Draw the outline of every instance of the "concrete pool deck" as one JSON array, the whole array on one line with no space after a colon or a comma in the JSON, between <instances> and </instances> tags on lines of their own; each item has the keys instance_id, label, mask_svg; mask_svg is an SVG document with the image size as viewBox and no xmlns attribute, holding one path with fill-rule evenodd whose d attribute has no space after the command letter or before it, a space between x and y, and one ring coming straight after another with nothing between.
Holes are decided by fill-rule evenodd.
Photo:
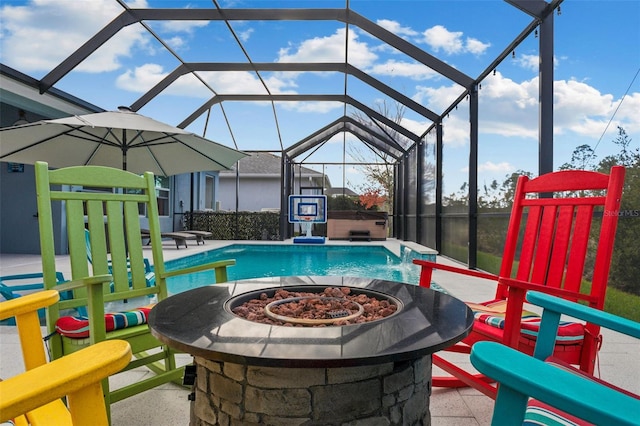
<instances>
[{"instance_id":1,"label":"concrete pool deck","mask_svg":"<svg viewBox=\"0 0 640 426\"><path fill-rule=\"evenodd\" d=\"M189 390L173 384L166 384L112 405L112 424L116 426L171 425L180 426L189 424ZM449 389L433 388L430 407L433 426L479 426L490 425L493 401L473 389ZM637 355L640 351L640 342L625 336L604 330L604 342L599 359L601 377L633 392L640 393L640 365L637 360ZM434 280L451 294L463 300L476 301L489 300L494 294L493 284L475 278L454 276L435 270ZM23 370L18 339L14 326L0 326L0 377L9 377ZM40 255L4 254L0 256L0 276L42 271ZM164 257L166 261L237 243L271 244L275 242L221 241L206 240L206 244L197 246L192 244L187 248L176 249L172 241L164 241ZM327 240L327 244L343 245L383 245L394 253L399 254L404 241L389 239L387 241L357 242ZM144 368L113 376L112 381L114 386L149 373ZM191 356L181 353L178 360L184 364L191 363ZM453 264L455 263L438 255L438 263ZM60 265L66 265L66 256L60 256ZM61 267L60 271L70 277L69 271ZM439 374L436 367L433 374Z\"/></svg>"}]
</instances>

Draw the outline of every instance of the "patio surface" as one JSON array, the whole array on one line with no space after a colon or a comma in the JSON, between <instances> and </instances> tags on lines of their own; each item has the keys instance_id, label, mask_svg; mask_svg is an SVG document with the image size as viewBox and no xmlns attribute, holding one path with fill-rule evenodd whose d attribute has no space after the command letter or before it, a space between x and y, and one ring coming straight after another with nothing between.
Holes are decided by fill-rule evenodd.
<instances>
[{"instance_id":1,"label":"patio surface","mask_svg":"<svg viewBox=\"0 0 640 426\"><path fill-rule=\"evenodd\" d=\"M166 384L112 405L112 426L131 426L162 425L180 426L189 424L189 390L173 384ZM430 407L433 426L479 426L490 425L493 400L472 389L450 389L434 388L431 397ZM640 393L640 363L636 355L640 352L640 342L623 335L604 330L604 341L599 359L600 377L633 392ZM476 301L490 300L494 293L493 284L475 278L455 276L436 270L433 279L451 294L463 300ZM9 377L23 370L18 339L14 326L0 326L0 377ZM0 254L0 276L41 271L40 257L36 255ZM164 241L164 256L166 261L234 243L234 241L207 241L205 245L198 246L190 244L188 248L176 249L172 240ZM342 241L327 241L328 244L370 245L383 244L393 252L399 254L401 241L390 239L384 242L359 243ZM133 378L152 373L144 369L138 369L112 377L112 385L117 387L119 383L127 383ZM185 364L191 363L191 356L180 353L179 362ZM438 256L438 263L453 264L449 259ZM70 276L67 270L61 269L65 276ZM439 372L434 367L434 375Z\"/></svg>"}]
</instances>

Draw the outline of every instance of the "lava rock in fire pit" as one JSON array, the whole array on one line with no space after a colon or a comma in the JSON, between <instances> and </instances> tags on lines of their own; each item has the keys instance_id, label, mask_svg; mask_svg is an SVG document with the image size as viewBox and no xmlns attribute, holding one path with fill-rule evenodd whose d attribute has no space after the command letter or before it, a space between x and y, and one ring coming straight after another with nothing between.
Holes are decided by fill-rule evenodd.
<instances>
[{"instance_id":1,"label":"lava rock in fire pit","mask_svg":"<svg viewBox=\"0 0 640 426\"><path fill-rule=\"evenodd\" d=\"M232 309L234 314L250 321L266 324L288 326L309 326L314 327L337 326L370 322L390 316L398 310L397 305L385 299L381 299L362 293L353 295L350 287L327 287L321 292L290 291L285 289L277 289L272 297L265 293L261 293L258 298L252 299Z\"/></svg>"}]
</instances>

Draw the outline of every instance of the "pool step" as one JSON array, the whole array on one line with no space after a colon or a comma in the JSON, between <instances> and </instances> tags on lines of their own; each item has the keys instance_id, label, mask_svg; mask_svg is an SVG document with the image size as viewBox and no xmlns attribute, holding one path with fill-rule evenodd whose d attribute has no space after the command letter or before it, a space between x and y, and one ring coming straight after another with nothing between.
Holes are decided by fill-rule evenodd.
<instances>
[{"instance_id":1,"label":"pool step","mask_svg":"<svg viewBox=\"0 0 640 426\"><path fill-rule=\"evenodd\" d=\"M350 230L349 233L349 240L352 241L371 241L371 237L370 232L369 230Z\"/></svg>"}]
</instances>

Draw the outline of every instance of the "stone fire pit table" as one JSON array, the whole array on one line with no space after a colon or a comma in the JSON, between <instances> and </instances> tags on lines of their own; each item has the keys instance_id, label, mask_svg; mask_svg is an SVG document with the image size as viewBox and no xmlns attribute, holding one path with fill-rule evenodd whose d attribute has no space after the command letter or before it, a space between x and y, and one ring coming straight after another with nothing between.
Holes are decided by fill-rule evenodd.
<instances>
[{"instance_id":1,"label":"stone fire pit table","mask_svg":"<svg viewBox=\"0 0 640 426\"><path fill-rule=\"evenodd\" d=\"M174 295L157 304L150 313L149 325L154 336L170 347L193 355L197 373L191 410L191 426L215 425L430 425L429 398L431 390L431 354L458 342L469 333L473 322L472 312L464 303L447 294L413 285L383 280L343 277L318 276L314 277L278 277L243 280L202 287ZM296 291L320 291L327 287L350 287L353 292L372 292L396 301L399 308L394 315L369 323L341 326L311 327L281 326L253 323L230 312L248 292L274 291L282 287Z\"/></svg>"}]
</instances>

